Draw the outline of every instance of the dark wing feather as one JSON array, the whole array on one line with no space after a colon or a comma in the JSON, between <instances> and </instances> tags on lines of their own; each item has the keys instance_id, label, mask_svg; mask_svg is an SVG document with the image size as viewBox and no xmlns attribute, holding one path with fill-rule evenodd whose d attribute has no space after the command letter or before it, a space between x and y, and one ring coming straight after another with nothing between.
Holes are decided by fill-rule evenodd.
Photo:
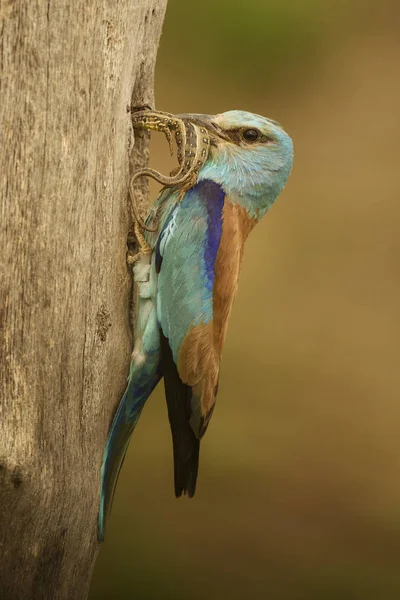
<instances>
[{"instance_id":1,"label":"dark wing feather","mask_svg":"<svg viewBox=\"0 0 400 600\"><path fill-rule=\"evenodd\" d=\"M200 441L196 437L190 424L192 388L181 381L177 368L174 362L172 352L167 338L161 333L161 358L163 366L165 388L168 412L173 441L175 496L180 497L182 493L192 497L195 493L199 459L199 451Z\"/></svg>"}]
</instances>

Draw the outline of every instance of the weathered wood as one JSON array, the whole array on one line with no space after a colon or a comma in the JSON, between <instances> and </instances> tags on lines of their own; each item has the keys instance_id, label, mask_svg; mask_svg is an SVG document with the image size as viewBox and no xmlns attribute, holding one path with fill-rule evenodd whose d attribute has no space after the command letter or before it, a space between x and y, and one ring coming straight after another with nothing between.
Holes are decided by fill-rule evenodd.
<instances>
[{"instance_id":1,"label":"weathered wood","mask_svg":"<svg viewBox=\"0 0 400 600\"><path fill-rule=\"evenodd\" d=\"M86 599L97 550L96 523L99 500L99 473L104 445L111 418L126 383L131 343L128 311L131 282L126 263L126 243L130 220L127 205L130 151L133 139L127 104L153 104L153 71L166 0L82 0L9 2L0 0L0 194L0 558L0 596L1 600Z\"/></svg>"}]
</instances>

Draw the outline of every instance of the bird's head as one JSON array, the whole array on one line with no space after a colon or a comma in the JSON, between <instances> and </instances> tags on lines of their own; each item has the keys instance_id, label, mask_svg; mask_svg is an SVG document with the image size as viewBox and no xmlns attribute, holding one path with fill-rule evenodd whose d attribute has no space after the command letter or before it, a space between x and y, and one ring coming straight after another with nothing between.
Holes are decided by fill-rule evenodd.
<instances>
[{"instance_id":1,"label":"bird's head","mask_svg":"<svg viewBox=\"0 0 400 600\"><path fill-rule=\"evenodd\" d=\"M266 202L265 210L273 203L283 188L291 171L293 159L293 145L290 137L277 122L249 112L233 110L215 116L190 114L180 116L206 128L210 137L210 151L207 160L199 172L199 179L210 179L220 184L228 196L253 198L262 210L262 198Z\"/></svg>"}]
</instances>

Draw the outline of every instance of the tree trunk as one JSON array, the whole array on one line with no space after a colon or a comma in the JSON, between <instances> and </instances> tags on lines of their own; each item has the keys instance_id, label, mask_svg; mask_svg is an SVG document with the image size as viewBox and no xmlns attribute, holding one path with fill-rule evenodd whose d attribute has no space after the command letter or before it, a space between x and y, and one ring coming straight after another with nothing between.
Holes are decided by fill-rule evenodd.
<instances>
[{"instance_id":1,"label":"tree trunk","mask_svg":"<svg viewBox=\"0 0 400 600\"><path fill-rule=\"evenodd\" d=\"M126 265L126 241L130 224L128 207L129 153L134 143L127 104L153 104L153 71L166 0L46 0L22 0L18 2L0 0L1 49L0 54L0 184L1 194L0 241L0 600L86 599L98 547L97 534L101 460L109 425L125 386L131 346L129 318L130 273Z\"/></svg>"}]
</instances>

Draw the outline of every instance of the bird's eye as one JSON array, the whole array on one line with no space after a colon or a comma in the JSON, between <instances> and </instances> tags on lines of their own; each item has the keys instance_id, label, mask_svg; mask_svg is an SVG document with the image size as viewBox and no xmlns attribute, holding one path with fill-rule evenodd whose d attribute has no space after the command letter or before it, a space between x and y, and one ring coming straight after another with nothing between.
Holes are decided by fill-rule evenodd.
<instances>
[{"instance_id":1,"label":"bird's eye","mask_svg":"<svg viewBox=\"0 0 400 600\"><path fill-rule=\"evenodd\" d=\"M242 137L244 141L252 143L257 141L260 137L260 132L256 129L249 128L251 129L246 129L242 131Z\"/></svg>"}]
</instances>

